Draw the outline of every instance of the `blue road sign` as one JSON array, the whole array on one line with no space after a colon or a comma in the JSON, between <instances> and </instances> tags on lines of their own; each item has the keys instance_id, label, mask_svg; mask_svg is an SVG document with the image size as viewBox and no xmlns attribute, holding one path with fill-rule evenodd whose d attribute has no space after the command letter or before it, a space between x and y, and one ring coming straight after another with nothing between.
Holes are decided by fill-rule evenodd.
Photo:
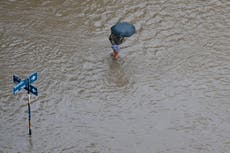
<instances>
[{"instance_id":1,"label":"blue road sign","mask_svg":"<svg viewBox=\"0 0 230 153\"><path fill-rule=\"evenodd\" d=\"M13 76L13 81L16 85L17 84L21 82L21 79L18 77L14 75Z\"/></svg>"},{"instance_id":2,"label":"blue road sign","mask_svg":"<svg viewBox=\"0 0 230 153\"><path fill-rule=\"evenodd\" d=\"M29 85L29 92L37 96L38 96L38 89L35 87L31 85ZM25 89L28 91L28 90L27 86Z\"/></svg>"},{"instance_id":3,"label":"blue road sign","mask_svg":"<svg viewBox=\"0 0 230 153\"><path fill-rule=\"evenodd\" d=\"M17 84L13 89L13 93L15 94L19 92L20 90L24 88L24 89L37 96L38 95L38 91L36 87L32 86L31 84L37 80L38 78L37 72L35 73L34 73L28 77L29 78L22 81L21 80L20 78L14 75L13 76L13 81L16 85Z\"/></svg>"},{"instance_id":4,"label":"blue road sign","mask_svg":"<svg viewBox=\"0 0 230 153\"><path fill-rule=\"evenodd\" d=\"M33 74L29 76L29 83L31 84L37 80L38 78L37 72L33 73Z\"/></svg>"},{"instance_id":5,"label":"blue road sign","mask_svg":"<svg viewBox=\"0 0 230 153\"><path fill-rule=\"evenodd\" d=\"M13 93L16 94L17 93L22 89L24 89L27 85L27 80L24 80L22 81L16 85L13 89Z\"/></svg>"}]
</instances>

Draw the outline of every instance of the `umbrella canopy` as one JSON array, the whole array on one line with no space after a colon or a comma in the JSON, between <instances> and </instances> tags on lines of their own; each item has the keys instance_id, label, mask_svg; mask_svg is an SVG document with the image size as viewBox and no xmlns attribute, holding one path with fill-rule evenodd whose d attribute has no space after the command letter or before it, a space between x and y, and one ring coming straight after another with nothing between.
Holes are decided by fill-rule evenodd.
<instances>
[{"instance_id":1,"label":"umbrella canopy","mask_svg":"<svg viewBox=\"0 0 230 153\"><path fill-rule=\"evenodd\" d=\"M134 25L131 24L127 22L120 22L122 23L117 23L117 24L111 27L111 32L115 35L123 37L129 37L133 35L136 31Z\"/></svg>"}]
</instances>

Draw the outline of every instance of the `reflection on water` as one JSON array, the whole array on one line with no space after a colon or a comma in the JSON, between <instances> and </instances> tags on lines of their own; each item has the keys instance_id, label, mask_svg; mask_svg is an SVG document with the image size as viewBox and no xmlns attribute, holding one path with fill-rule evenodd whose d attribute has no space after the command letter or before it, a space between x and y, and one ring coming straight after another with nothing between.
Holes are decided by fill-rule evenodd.
<instances>
[{"instance_id":1,"label":"reflection on water","mask_svg":"<svg viewBox=\"0 0 230 153\"><path fill-rule=\"evenodd\" d=\"M122 66L123 61L120 60L122 59L115 60L111 58L110 57L109 65L108 63L109 67L107 74L108 73L106 77L108 83L111 87L111 85L119 88L120 87L124 87L129 84L129 81L127 77L125 71L124 73L124 68Z\"/></svg>"},{"instance_id":2,"label":"reflection on water","mask_svg":"<svg viewBox=\"0 0 230 153\"><path fill-rule=\"evenodd\" d=\"M67 0L37 1L20 0L5 0L0 2L0 135L0 153L28 152L95 153L132 153L136 152L150 153L155 152L170 153L174 152L181 153L190 152L215 153L226 152L230 151L229 118L230 81L229 22L229 0L217 0L203 1L199 0L189 1L178 0L174 1L125 0L120 2L113 0L108 1L98 0L75 1ZM33 134L30 139L27 134L27 95L23 91L16 96L12 96L12 75L16 74L23 78L35 71L39 72L39 80L33 84L39 89L39 97L31 97L32 103L32 126ZM117 62L110 57L111 50L109 41L110 27L119 21L126 21L136 25L137 33L122 44L120 58Z\"/></svg>"}]
</instances>

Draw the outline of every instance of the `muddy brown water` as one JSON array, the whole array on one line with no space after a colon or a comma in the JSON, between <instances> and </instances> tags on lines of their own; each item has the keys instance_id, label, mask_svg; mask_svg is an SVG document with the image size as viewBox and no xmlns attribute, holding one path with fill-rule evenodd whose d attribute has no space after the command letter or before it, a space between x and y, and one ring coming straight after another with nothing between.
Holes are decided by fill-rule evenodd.
<instances>
[{"instance_id":1,"label":"muddy brown water","mask_svg":"<svg viewBox=\"0 0 230 153\"><path fill-rule=\"evenodd\" d=\"M81 0L77 1L69 0L52 0L48 1L34 0L0 0L0 7L0 153L229 153L230 149L230 33L230 0L195 0L191 1L181 0L117 0ZM11 75L16 74L23 79L36 70L40 78L33 84L39 89L39 97L32 96L32 136L28 137L28 128L27 95L25 91L21 92L15 96L12 93L13 84ZM111 50L109 41L110 27L119 21L126 21L136 25L137 33L123 43L119 61L113 61L110 56Z\"/></svg>"}]
</instances>

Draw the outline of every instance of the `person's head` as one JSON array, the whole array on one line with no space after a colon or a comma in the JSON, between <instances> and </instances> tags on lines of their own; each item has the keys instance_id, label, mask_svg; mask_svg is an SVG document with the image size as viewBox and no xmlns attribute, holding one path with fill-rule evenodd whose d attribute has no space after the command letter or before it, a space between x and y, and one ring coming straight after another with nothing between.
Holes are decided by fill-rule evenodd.
<instances>
[{"instance_id":1,"label":"person's head","mask_svg":"<svg viewBox=\"0 0 230 153\"><path fill-rule=\"evenodd\" d=\"M118 36L112 33L111 34L109 38L110 41L112 45L118 45L122 44L122 43L124 39L124 37Z\"/></svg>"}]
</instances>

